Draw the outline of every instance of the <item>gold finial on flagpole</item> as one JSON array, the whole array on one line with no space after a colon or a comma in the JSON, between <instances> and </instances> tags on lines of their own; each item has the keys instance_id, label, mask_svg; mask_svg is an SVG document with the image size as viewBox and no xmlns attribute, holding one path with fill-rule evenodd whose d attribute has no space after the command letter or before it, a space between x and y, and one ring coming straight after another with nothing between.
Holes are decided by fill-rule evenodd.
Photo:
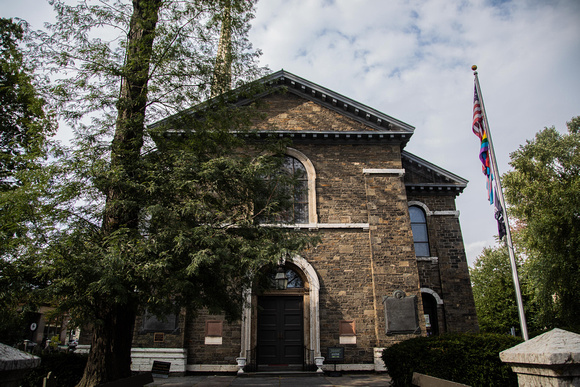
<instances>
[{"instance_id":1,"label":"gold finial on flagpole","mask_svg":"<svg viewBox=\"0 0 580 387\"><path fill-rule=\"evenodd\" d=\"M477 69L477 65L472 65L471 69L472 69L475 73Z\"/></svg>"}]
</instances>

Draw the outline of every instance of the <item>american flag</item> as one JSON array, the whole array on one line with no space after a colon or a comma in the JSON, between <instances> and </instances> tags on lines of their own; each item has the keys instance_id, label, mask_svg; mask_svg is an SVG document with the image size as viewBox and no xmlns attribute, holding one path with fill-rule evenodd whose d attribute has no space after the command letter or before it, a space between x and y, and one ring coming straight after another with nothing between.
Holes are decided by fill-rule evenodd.
<instances>
[{"instance_id":1,"label":"american flag","mask_svg":"<svg viewBox=\"0 0 580 387\"><path fill-rule=\"evenodd\" d=\"M484 131L483 124L483 119L481 106L477 90L477 87L475 87L474 95L473 110L473 119L472 130L481 140L483 136Z\"/></svg>"}]
</instances>

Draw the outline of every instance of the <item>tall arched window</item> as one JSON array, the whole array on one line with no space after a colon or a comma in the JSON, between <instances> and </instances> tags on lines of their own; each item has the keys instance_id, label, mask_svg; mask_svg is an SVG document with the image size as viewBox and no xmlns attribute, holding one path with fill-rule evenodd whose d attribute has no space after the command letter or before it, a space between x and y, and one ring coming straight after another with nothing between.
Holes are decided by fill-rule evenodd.
<instances>
[{"instance_id":1,"label":"tall arched window","mask_svg":"<svg viewBox=\"0 0 580 387\"><path fill-rule=\"evenodd\" d=\"M316 200L315 184L316 180L316 173L312 163L303 153L291 148L287 148L287 152L281 161L281 166L277 173L264 177L269 183L266 203L255 207L258 211L258 220L263 223L286 223L300 225L317 223ZM274 207L262 210L271 203L275 204ZM270 201L274 196L277 201Z\"/></svg>"},{"instance_id":2,"label":"tall arched window","mask_svg":"<svg viewBox=\"0 0 580 387\"><path fill-rule=\"evenodd\" d=\"M291 195L291 205L286 215L284 220L297 224L304 223L308 223L309 218L308 205L308 176L304 165L294 157L286 155L284 161L283 168L286 173L288 173L296 179L296 184Z\"/></svg>"},{"instance_id":3,"label":"tall arched window","mask_svg":"<svg viewBox=\"0 0 580 387\"><path fill-rule=\"evenodd\" d=\"M427 225L425 212L420 207L416 206L410 206L409 209L411 224L414 242L416 257L426 257L430 256L430 252L429 245Z\"/></svg>"}]
</instances>

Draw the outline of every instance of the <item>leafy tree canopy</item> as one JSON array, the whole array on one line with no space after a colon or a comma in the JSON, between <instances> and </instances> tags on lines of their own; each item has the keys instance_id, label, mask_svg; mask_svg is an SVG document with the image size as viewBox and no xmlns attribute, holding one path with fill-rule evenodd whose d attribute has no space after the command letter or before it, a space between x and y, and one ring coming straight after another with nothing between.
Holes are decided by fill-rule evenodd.
<instances>
[{"instance_id":1,"label":"leafy tree canopy","mask_svg":"<svg viewBox=\"0 0 580 387\"><path fill-rule=\"evenodd\" d=\"M489 247L485 248L475 261L474 267L469 270L480 329L484 332L507 334L513 326L519 331L520 325L513 279L507 247L504 242L501 246L493 248ZM535 319L535 310L531 295L532 291L526 271L520 255L518 253L518 260L517 264L521 290L528 327L533 326Z\"/></svg>"},{"instance_id":2,"label":"leafy tree canopy","mask_svg":"<svg viewBox=\"0 0 580 387\"><path fill-rule=\"evenodd\" d=\"M23 41L26 23L17 24L10 19L0 18L0 191L6 191L18 183L17 171L30 167L30 162L42 155L47 136L53 134L56 126L52 117L45 112L45 102L38 94L33 84L32 69L26 64L18 44Z\"/></svg>"},{"instance_id":3,"label":"leafy tree canopy","mask_svg":"<svg viewBox=\"0 0 580 387\"><path fill-rule=\"evenodd\" d=\"M538 132L533 140L529 140L516 151L511 154L511 166L515 169L503 176L506 197L510 205L509 212L524 225L521 232L523 250L526 256L530 279L534 289L542 324L547 327L577 324L577 312L580 307L580 117L575 117L568 124L568 132L563 134L559 132L553 127Z\"/></svg>"}]
</instances>

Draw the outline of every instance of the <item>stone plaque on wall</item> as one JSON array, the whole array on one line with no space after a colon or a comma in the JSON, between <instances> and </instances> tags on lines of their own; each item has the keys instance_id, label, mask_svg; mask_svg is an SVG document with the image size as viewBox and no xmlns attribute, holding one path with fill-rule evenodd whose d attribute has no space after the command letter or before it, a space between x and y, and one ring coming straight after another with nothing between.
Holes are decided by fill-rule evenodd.
<instances>
[{"instance_id":1,"label":"stone plaque on wall","mask_svg":"<svg viewBox=\"0 0 580 387\"><path fill-rule=\"evenodd\" d=\"M393 295L384 297L383 301L385 308L386 331L387 335L420 333L418 318L416 296L407 296L402 290L396 290Z\"/></svg>"},{"instance_id":2,"label":"stone plaque on wall","mask_svg":"<svg viewBox=\"0 0 580 387\"><path fill-rule=\"evenodd\" d=\"M176 333L180 327L178 326L179 320L177 314L170 314L165 317L165 319L159 319L155 316L147 313L145 313L143 317L143 321L141 333L152 332Z\"/></svg>"}]
</instances>

